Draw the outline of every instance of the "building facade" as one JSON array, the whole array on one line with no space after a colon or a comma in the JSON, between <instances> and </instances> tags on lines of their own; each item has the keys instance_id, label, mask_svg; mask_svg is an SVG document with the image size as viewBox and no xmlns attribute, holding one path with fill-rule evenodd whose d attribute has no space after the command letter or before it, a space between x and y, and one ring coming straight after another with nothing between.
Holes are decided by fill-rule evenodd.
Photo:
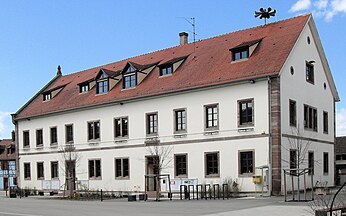
<instances>
[{"instance_id":1,"label":"building facade","mask_svg":"<svg viewBox=\"0 0 346 216\"><path fill-rule=\"evenodd\" d=\"M342 185L346 180L346 136L342 136L340 137L336 137L335 148L335 154L336 172L336 184L338 185Z\"/></svg>"},{"instance_id":2,"label":"building facade","mask_svg":"<svg viewBox=\"0 0 346 216\"><path fill-rule=\"evenodd\" d=\"M4 140L0 140L0 190L6 190L9 188L8 187L17 185L16 165L17 155L15 141L12 139L2 139Z\"/></svg>"},{"instance_id":3,"label":"building facade","mask_svg":"<svg viewBox=\"0 0 346 216\"><path fill-rule=\"evenodd\" d=\"M184 179L200 183L222 183L228 179L237 180L241 191L256 191L256 186L253 182L253 176L260 174L259 167L268 167L265 173L267 188L272 194L280 194L282 190L283 169L291 168L295 149L290 140L303 140L310 145L304 153L309 158L309 162L303 162L300 166L313 168L314 179L328 181L329 186L334 184L334 168L335 102L340 100L311 14L266 25L227 34L189 44L186 33L180 34L181 44L175 47L139 56L91 69L63 76L59 66L57 75L20 109L13 116L16 129L20 159L19 163L20 187L41 188L50 181L55 181L60 188L64 187L66 177L76 178L90 189L134 191L153 190L156 181L149 178L145 185L145 177L155 173L168 174L176 182ZM158 160L161 166L154 165ZM162 181L161 187L166 187Z\"/></svg>"}]
</instances>

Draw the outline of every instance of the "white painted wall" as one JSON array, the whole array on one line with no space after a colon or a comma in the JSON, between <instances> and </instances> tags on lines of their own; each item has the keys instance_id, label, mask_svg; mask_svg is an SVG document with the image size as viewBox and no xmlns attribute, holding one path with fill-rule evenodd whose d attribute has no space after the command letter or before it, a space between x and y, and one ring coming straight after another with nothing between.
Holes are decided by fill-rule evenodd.
<instances>
[{"instance_id":1,"label":"white painted wall","mask_svg":"<svg viewBox=\"0 0 346 216\"><path fill-rule=\"evenodd\" d=\"M78 150L99 147L109 147L116 146L125 148L91 151L80 151L81 159L77 168L77 176L79 180L88 180L88 159L101 159L102 173L102 180L89 180L90 189L119 190L132 190L139 187L144 191L145 155L149 154L147 148L143 147L127 148L133 145L143 144L146 136L145 125L145 113L152 112L158 112L158 119L159 123L158 130L160 142L166 142L215 138L224 137L237 137L245 135L255 135L268 134L268 90L267 81L259 81L254 84L249 83L175 95L116 105L112 105L105 107L73 112L33 119L18 121L20 161L20 187L41 188L41 181L36 180L36 162L44 161L45 171L45 179L50 181L50 161L59 161L59 167L63 164L62 155L57 153L43 154L31 154L35 153L44 153L59 150L65 145L65 124L74 124L74 144ZM174 153L188 153L188 178L198 178L199 183L217 183L222 182L224 178L229 177L233 179L238 179L242 191L254 191L254 185L251 177L238 177L238 150L255 150L255 166L267 165L269 160L268 145L269 141L267 135L257 138L210 142L200 142L189 144L172 145L172 158ZM239 132L237 122L237 100L245 99L254 97L255 117L255 123L254 130L249 132ZM204 105L219 103L219 135L204 135ZM204 178L204 153L210 151L220 151L220 178ZM187 108L187 138L173 138L173 109ZM114 142L113 121L115 117L129 116L129 139L124 143ZM116 180L114 170L114 157L130 157L130 180ZM100 120L101 126L101 141L92 145L87 143L87 121ZM58 126L58 148L50 148L49 127ZM44 147L39 149L35 149L35 130L43 127ZM23 179L23 162L31 162L31 181ZM30 150L23 149L23 134L24 130L30 130ZM171 174L171 178L174 178L173 165L163 172ZM63 184L64 178L64 173L60 168L59 177Z\"/></svg>"},{"instance_id":2,"label":"white painted wall","mask_svg":"<svg viewBox=\"0 0 346 216\"><path fill-rule=\"evenodd\" d=\"M297 125L299 125L300 134L304 137L331 142L334 142L334 100L319 56L312 33L308 25L306 25L299 38L293 50L281 72L281 126L282 134L290 134L297 135L296 128L289 126L289 99L295 100L297 108ZM334 145L320 142L311 142L309 150L314 152L315 160L315 170L314 181L328 181L328 186L334 185ZM304 129L304 103L317 108L318 121L318 131L316 132L310 130ZM284 162L289 160L289 150L290 146L287 138L282 137L282 157L283 159L282 168L285 169L289 168L289 164ZM315 83L313 84L306 81L306 73L305 71L306 61L315 60L314 67ZM323 174L323 152L329 152L329 171L328 175ZM328 125L329 129L328 134L323 133L323 111L328 111ZM294 69L293 76L290 71L292 65ZM307 41L307 37L310 37L310 45ZM302 166L307 167L307 162ZM326 83L326 89L324 89L324 83ZM309 187L312 185L308 182Z\"/></svg>"}]
</instances>

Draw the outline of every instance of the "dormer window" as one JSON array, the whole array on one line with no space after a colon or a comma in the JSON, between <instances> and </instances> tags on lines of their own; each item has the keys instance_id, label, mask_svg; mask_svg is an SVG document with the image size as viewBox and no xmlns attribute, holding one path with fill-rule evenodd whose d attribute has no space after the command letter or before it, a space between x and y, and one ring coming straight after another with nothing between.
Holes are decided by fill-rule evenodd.
<instances>
[{"instance_id":1,"label":"dormer window","mask_svg":"<svg viewBox=\"0 0 346 216\"><path fill-rule=\"evenodd\" d=\"M51 92L47 93L44 93L43 96L43 101L49 101L51 98Z\"/></svg>"},{"instance_id":2,"label":"dormer window","mask_svg":"<svg viewBox=\"0 0 346 216\"><path fill-rule=\"evenodd\" d=\"M102 73L97 80L96 85L97 85L96 92L97 94L101 94L106 93L109 91L109 81L108 76L104 73Z\"/></svg>"},{"instance_id":3,"label":"dormer window","mask_svg":"<svg viewBox=\"0 0 346 216\"><path fill-rule=\"evenodd\" d=\"M233 61L236 61L241 59L245 59L249 57L249 48L247 47L243 47L243 48L235 50L232 51L233 55Z\"/></svg>"},{"instance_id":4,"label":"dormer window","mask_svg":"<svg viewBox=\"0 0 346 216\"><path fill-rule=\"evenodd\" d=\"M173 66L172 64L168 64L170 65L162 66L160 69L160 76L164 76L167 75L172 74L173 70Z\"/></svg>"},{"instance_id":5,"label":"dormer window","mask_svg":"<svg viewBox=\"0 0 346 216\"><path fill-rule=\"evenodd\" d=\"M260 43L262 39L257 39L259 40L255 40L242 43L237 46L230 49L232 62L248 59L255 51L257 47Z\"/></svg>"},{"instance_id":6,"label":"dormer window","mask_svg":"<svg viewBox=\"0 0 346 216\"><path fill-rule=\"evenodd\" d=\"M123 76L123 87L124 89L131 88L135 87L137 84L137 69L130 65Z\"/></svg>"},{"instance_id":7,"label":"dormer window","mask_svg":"<svg viewBox=\"0 0 346 216\"><path fill-rule=\"evenodd\" d=\"M89 91L89 83L84 83L86 84L81 84L79 87L80 93L84 93Z\"/></svg>"}]
</instances>

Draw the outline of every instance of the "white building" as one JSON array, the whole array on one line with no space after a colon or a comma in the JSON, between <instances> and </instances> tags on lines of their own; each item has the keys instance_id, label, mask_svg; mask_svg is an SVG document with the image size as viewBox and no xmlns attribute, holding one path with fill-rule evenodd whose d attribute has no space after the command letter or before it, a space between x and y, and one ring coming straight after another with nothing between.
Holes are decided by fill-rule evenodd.
<instances>
[{"instance_id":1,"label":"white building","mask_svg":"<svg viewBox=\"0 0 346 216\"><path fill-rule=\"evenodd\" d=\"M289 139L301 138L310 143L308 151L304 152L309 161L302 163L301 168L314 168L314 179L328 182L329 187L334 185L334 166L335 104L339 97L311 14L302 16L262 26L226 34L194 43L187 43L187 33L180 33L180 46L174 47L138 56L102 66L63 76L59 67L56 76L13 116L18 138L20 187L42 188L42 180L60 180L60 185L65 184L65 159L62 152L65 146L74 146L79 159L75 164L75 177L88 183L90 189L119 190L144 190L144 175L154 173L149 147L156 144L169 151L162 173L169 174L174 179L198 179L198 183L222 183L227 177L238 181L241 191L254 191L253 175L259 173L256 167L269 166L268 181L272 194L282 194L283 169L290 168L289 160L296 156L295 150L289 143Z\"/></svg>"}]
</instances>

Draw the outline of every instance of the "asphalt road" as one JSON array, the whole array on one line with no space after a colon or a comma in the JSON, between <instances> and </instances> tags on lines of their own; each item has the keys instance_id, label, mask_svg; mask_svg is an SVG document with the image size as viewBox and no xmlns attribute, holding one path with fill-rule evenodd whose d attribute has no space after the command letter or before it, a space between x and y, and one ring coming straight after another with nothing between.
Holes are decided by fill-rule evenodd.
<instances>
[{"instance_id":1,"label":"asphalt road","mask_svg":"<svg viewBox=\"0 0 346 216\"><path fill-rule=\"evenodd\" d=\"M128 202L124 199L118 200L110 200L102 202L98 201L79 201L61 200L44 197L32 197L19 199L0 197L0 215L3 216L113 216L117 215L122 216L143 216L174 215L178 215L195 216L199 215L216 216L225 216L232 215L243 216L254 215L258 216L265 215L293 216L308 215L312 215L309 210L306 203L284 203L281 198L250 198L240 199L218 200L202 200L180 201L180 200L156 202L152 201L146 202L141 201L133 202Z\"/></svg>"}]
</instances>

